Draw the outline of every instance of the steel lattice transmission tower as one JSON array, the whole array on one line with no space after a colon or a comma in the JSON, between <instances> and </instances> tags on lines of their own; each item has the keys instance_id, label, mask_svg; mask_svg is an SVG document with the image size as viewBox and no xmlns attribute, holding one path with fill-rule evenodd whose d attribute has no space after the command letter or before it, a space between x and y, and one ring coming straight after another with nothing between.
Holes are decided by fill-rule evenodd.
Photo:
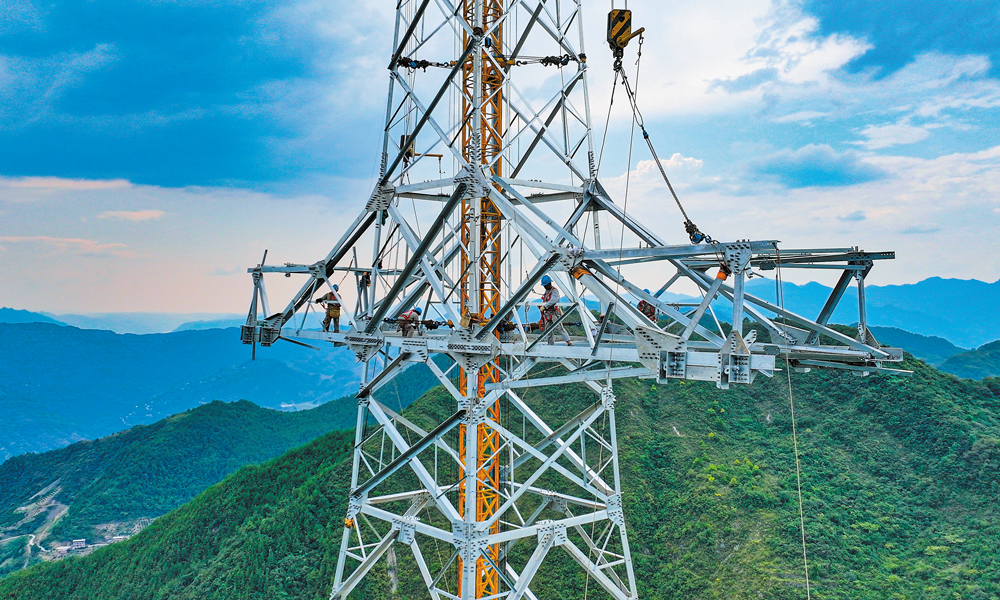
<instances>
[{"instance_id":1,"label":"steel lattice transmission tower","mask_svg":"<svg viewBox=\"0 0 1000 600\"><path fill-rule=\"evenodd\" d=\"M242 341L267 347L278 340L347 345L366 366L359 398L350 496L331 598L346 598L378 561L405 543L431 598L535 598L531 583L548 554L562 549L610 597L637 598L622 501L613 381L622 378L709 380L724 388L774 374L778 357L794 368L830 367L868 374L902 358L899 350L880 347L866 327L863 283L875 260L893 256L850 248L779 250L775 240L670 245L619 207L600 184L595 170L581 0L398 0L379 181L360 212L327 256L314 263L251 267L255 290ZM749 270L778 268L841 268L841 279L814 318L800 316L743 291ZM444 417L422 427L388 406L379 390L411 363L426 363L451 398ZM529 296L548 273L564 296L557 325L571 325L572 345L548 344L535 325L538 303ZM350 331L338 334L316 330L313 300L349 277L354 286L344 297L355 301ZM589 387L594 401L581 412L550 422L541 389L568 385ZM858 333L851 337L825 326L850 284L859 288ZM265 273L304 276L305 282L280 311L270 312L264 286ZM689 305L666 303L659 296L681 282L692 282L703 298ZM723 304L733 324L751 320L750 330L702 326ZM397 322L396 317L413 306L422 308L421 322ZM657 309L656 321L632 305L641 299ZM618 235L614 249L601 248L601 233Z\"/></svg>"}]
</instances>

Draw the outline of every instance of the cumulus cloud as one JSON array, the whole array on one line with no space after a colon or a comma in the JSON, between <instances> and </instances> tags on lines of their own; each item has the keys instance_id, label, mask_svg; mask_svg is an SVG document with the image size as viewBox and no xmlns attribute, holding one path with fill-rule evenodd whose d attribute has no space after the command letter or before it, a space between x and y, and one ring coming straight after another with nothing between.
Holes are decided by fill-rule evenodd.
<instances>
[{"instance_id":1,"label":"cumulus cloud","mask_svg":"<svg viewBox=\"0 0 1000 600\"><path fill-rule=\"evenodd\" d=\"M247 267L234 266L229 268L221 267L207 271L207 276L218 277L230 277L240 275L245 275L247 271Z\"/></svg>"},{"instance_id":2,"label":"cumulus cloud","mask_svg":"<svg viewBox=\"0 0 1000 600\"><path fill-rule=\"evenodd\" d=\"M751 162L750 167L751 174L767 179L772 179L789 188L798 188L818 186L847 186L876 180L886 177L887 173L873 165L865 162L853 152L837 153L829 145L806 145L795 151L786 150L778 152L756 161Z\"/></svg>"},{"instance_id":3,"label":"cumulus cloud","mask_svg":"<svg viewBox=\"0 0 1000 600\"><path fill-rule=\"evenodd\" d=\"M161 219L166 213L160 210L143 210L141 211L105 211L99 214L99 218L108 219L115 219L135 222Z\"/></svg>"},{"instance_id":4,"label":"cumulus cloud","mask_svg":"<svg viewBox=\"0 0 1000 600\"><path fill-rule=\"evenodd\" d=\"M30 0L5 0L4 8L0 13L0 36L22 32L28 30L38 30L42 24L41 14Z\"/></svg>"},{"instance_id":5,"label":"cumulus cloud","mask_svg":"<svg viewBox=\"0 0 1000 600\"><path fill-rule=\"evenodd\" d=\"M275 180L296 179L304 172L334 175L377 163L379 116L386 78L371 76L384 70L392 39L392 6L373 0L350 3L351 19L343 19L346 2L310 0L244 2L118 3L81 3L70 0L54 0L43 7L37 34L5 38L0 48L0 161L5 175L53 174L72 177L126 177L132 182L166 185L264 185ZM17 14L21 5L32 6L25 0L13 0ZM372 152L356 152L367 140ZM0 15L0 32L11 12Z\"/></svg>"},{"instance_id":6,"label":"cumulus cloud","mask_svg":"<svg viewBox=\"0 0 1000 600\"><path fill-rule=\"evenodd\" d=\"M676 190L703 189L718 184L718 179L712 176L707 176L702 173L704 165L702 160L675 153L668 159L660 159L660 163L666 172ZM662 176L654 160L640 160L630 172L619 176L602 178L602 183L609 189L623 192L627 180L630 190L636 190L641 197L643 189L660 189L666 193L666 188Z\"/></svg>"}]
</instances>

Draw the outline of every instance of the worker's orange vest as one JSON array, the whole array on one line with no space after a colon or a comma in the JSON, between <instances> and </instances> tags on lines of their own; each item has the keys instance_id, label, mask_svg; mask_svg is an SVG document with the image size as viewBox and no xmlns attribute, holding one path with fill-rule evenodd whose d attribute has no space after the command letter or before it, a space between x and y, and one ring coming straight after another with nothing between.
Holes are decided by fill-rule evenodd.
<instances>
[{"instance_id":1,"label":"worker's orange vest","mask_svg":"<svg viewBox=\"0 0 1000 600\"><path fill-rule=\"evenodd\" d=\"M327 295L325 299L327 303L327 315L334 318L339 318L341 311L341 305L332 292Z\"/></svg>"}]
</instances>

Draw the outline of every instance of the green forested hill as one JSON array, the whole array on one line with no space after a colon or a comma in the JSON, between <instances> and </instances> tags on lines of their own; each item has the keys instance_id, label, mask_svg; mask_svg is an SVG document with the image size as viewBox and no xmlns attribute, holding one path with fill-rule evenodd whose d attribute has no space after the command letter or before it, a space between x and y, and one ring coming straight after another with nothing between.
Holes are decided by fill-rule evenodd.
<instances>
[{"instance_id":1,"label":"green forested hill","mask_svg":"<svg viewBox=\"0 0 1000 600\"><path fill-rule=\"evenodd\" d=\"M892 327L883 327L871 326L870 330L882 346L898 347L902 348L916 357L934 366L938 366L947 359L955 355L966 351L966 349L956 346L944 338L932 336L926 336Z\"/></svg>"},{"instance_id":2,"label":"green forested hill","mask_svg":"<svg viewBox=\"0 0 1000 600\"><path fill-rule=\"evenodd\" d=\"M24 522L24 512L17 509L45 496L47 506L67 505L71 510L57 523L50 539L95 538L94 525L120 521L130 527L137 518L157 518L182 504L245 464L267 460L332 430L345 428L351 410L344 402L333 402L307 412L284 413L259 407L245 401L230 404L215 402L178 414L148 426L138 426L98 440L80 442L59 450L15 457L0 465L0 525L4 537L35 532L36 522Z\"/></svg>"},{"instance_id":3,"label":"green forested hill","mask_svg":"<svg viewBox=\"0 0 1000 600\"><path fill-rule=\"evenodd\" d=\"M814 599L1000 599L1000 506L1000 380L963 381L911 360L912 378L854 377L849 374L815 372L792 377L802 457L804 512ZM625 381L615 384L626 510L641 597L649 599L797 599L805 596L786 380L783 376L724 392L704 384ZM350 437L336 432L263 465L244 468L132 538L80 559L40 565L0 580L0 599L188 598L211 599L266 598L327 598L347 495ZM589 599L605 597L560 553L552 553L538 586L541 598ZM594 397L569 387L527 394L526 400L543 415L582 409ZM439 391L432 391L407 411L412 419L426 426L454 410ZM383 566L355 597L390 599ZM400 598L424 598L405 585L414 567L399 550ZM448 558L446 551L424 553L432 563Z\"/></svg>"},{"instance_id":4,"label":"green forested hill","mask_svg":"<svg viewBox=\"0 0 1000 600\"><path fill-rule=\"evenodd\" d=\"M1000 339L974 350L960 353L949 358L940 365L940 369L961 377L976 379L982 379L986 377L1000 377Z\"/></svg>"}]
</instances>

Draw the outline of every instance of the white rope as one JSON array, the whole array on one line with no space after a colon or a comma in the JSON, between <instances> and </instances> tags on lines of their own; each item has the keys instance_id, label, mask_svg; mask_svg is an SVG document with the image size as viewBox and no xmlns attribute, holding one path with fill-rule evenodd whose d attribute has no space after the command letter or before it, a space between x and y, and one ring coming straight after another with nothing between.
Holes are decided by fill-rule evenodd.
<instances>
[{"instance_id":1,"label":"white rope","mask_svg":"<svg viewBox=\"0 0 1000 600\"><path fill-rule=\"evenodd\" d=\"M811 591L807 550L802 491L800 455L797 440L797 428L791 379L791 372L786 340L786 350L785 354L787 386L793 437L793 446L795 462L799 519L807 600L811 600ZM777 288L777 298L780 308L784 313L783 296L783 285L781 275L781 264L780 251L775 243L777 270L777 276L776 280ZM784 326L784 320L782 320L783 329L787 339L787 330Z\"/></svg>"}]
</instances>

